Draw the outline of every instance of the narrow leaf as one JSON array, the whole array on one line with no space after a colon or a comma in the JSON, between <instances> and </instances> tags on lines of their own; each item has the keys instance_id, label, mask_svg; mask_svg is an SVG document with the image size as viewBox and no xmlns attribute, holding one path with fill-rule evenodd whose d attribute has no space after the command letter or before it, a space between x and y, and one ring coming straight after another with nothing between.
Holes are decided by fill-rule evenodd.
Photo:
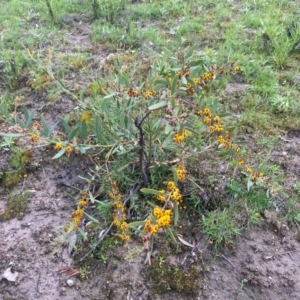
<instances>
[{"instance_id":1,"label":"narrow leaf","mask_svg":"<svg viewBox=\"0 0 300 300\"><path fill-rule=\"evenodd\" d=\"M41 132L47 137L49 137L49 129L45 121L45 119L43 115L41 117L41 124L42 128Z\"/></svg>"},{"instance_id":2,"label":"narrow leaf","mask_svg":"<svg viewBox=\"0 0 300 300\"><path fill-rule=\"evenodd\" d=\"M171 95L174 95L175 91L177 87L178 75L176 74L173 79L171 86Z\"/></svg>"},{"instance_id":3,"label":"narrow leaf","mask_svg":"<svg viewBox=\"0 0 300 300\"><path fill-rule=\"evenodd\" d=\"M97 116L96 119L96 134L98 143L100 143L102 139L102 127L101 125L99 116Z\"/></svg>"},{"instance_id":4,"label":"narrow leaf","mask_svg":"<svg viewBox=\"0 0 300 300\"><path fill-rule=\"evenodd\" d=\"M177 237L180 242L185 245L189 247L194 248L195 246L191 244L186 241L178 234L177 233Z\"/></svg>"},{"instance_id":5,"label":"narrow leaf","mask_svg":"<svg viewBox=\"0 0 300 300\"><path fill-rule=\"evenodd\" d=\"M61 123L69 136L72 132L72 129L71 128L66 121L62 118L61 119Z\"/></svg>"},{"instance_id":6,"label":"narrow leaf","mask_svg":"<svg viewBox=\"0 0 300 300\"><path fill-rule=\"evenodd\" d=\"M195 44L194 46L190 47L186 55L185 56L185 60L187 60L191 57L193 53L196 48Z\"/></svg>"},{"instance_id":7,"label":"narrow leaf","mask_svg":"<svg viewBox=\"0 0 300 300\"><path fill-rule=\"evenodd\" d=\"M7 137L16 138L25 136L24 134L14 133L1 133L0 131L0 136Z\"/></svg>"},{"instance_id":8,"label":"narrow leaf","mask_svg":"<svg viewBox=\"0 0 300 300\"><path fill-rule=\"evenodd\" d=\"M34 117L35 111L33 111L35 110L31 111L30 115L29 115L27 119L26 117L26 128L30 127L31 126L33 117Z\"/></svg>"},{"instance_id":9,"label":"narrow leaf","mask_svg":"<svg viewBox=\"0 0 300 300\"><path fill-rule=\"evenodd\" d=\"M77 127L68 135L68 139L70 140L73 139L73 138L77 133L79 131L80 127L79 126Z\"/></svg>"},{"instance_id":10,"label":"narrow leaf","mask_svg":"<svg viewBox=\"0 0 300 300\"><path fill-rule=\"evenodd\" d=\"M65 152L65 148L62 149L57 153L56 154L52 159L56 159L62 156Z\"/></svg>"},{"instance_id":11,"label":"narrow leaf","mask_svg":"<svg viewBox=\"0 0 300 300\"><path fill-rule=\"evenodd\" d=\"M155 110L163 107L167 105L167 102L166 101L163 101L159 102L153 105L149 106L149 108L147 109L151 110Z\"/></svg>"},{"instance_id":12,"label":"narrow leaf","mask_svg":"<svg viewBox=\"0 0 300 300\"><path fill-rule=\"evenodd\" d=\"M24 129L25 128L26 128L25 124L17 115L16 119L17 123L21 126L20 127Z\"/></svg>"},{"instance_id":13,"label":"narrow leaf","mask_svg":"<svg viewBox=\"0 0 300 300\"><path fill-rule=\"evenodd\" d=\"M148 188L142 188L140 191L145 194L160 195L164 195L163 193L157 190Z\"/></svg>"}]
</instances>

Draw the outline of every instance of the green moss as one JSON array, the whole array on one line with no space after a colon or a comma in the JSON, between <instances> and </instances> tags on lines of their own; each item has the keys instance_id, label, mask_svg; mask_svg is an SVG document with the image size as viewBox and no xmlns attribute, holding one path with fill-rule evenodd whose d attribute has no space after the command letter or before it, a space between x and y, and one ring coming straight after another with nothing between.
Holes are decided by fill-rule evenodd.
<instances>
[{"instance_id":1,"label":"green moss","mask_svg":"<svg viewBox=\"0 0 300 300\"><path fill-rule=\"evenodd\" d=\"M28 199L29 193L27 192L23 192L23 193L15 195L15 194L8 197L4 213L0 215L0 221L4 221L9 220L14 218L21 219L24 217L27 207L28 203Z\"/></svg>"},{"instance_id":2,"label":"green moss","mask_svg":"<svg viewBox=\"0 0 300 300\"><path fill-rule=\"evenodd\" d=\"M200 276L200 270L195 267L192 267L188 269L184 269L170 265L166 263L162 263L158 261L158 262L153 263L148 272L154 283L155 288L155 292L160 293L164 293L172 290L181 293L187 294L191 294L195 293L198 287L198 280Z\"/></svg>"},{"instance_id":3,"label":"green moss","mask_svg":"<svg viewBox=\"0 0 300 300\"><path fill-rule=\"evenodd\" d=\"M2 177L3 185L6 188L10 188L15 186L23 179L23 175L26 173L22 170L17 170L19 171L12 171L4 172Z\"/></svg>"},{"instance_id":4,"label":"green moss","mask_svg":"<svg viewBox=\"0 0 300 300\"><path fill-rule=\"evenodd\" d=\"M10 169L3 172L2 176L1 177L3 185L6 188L11 188L17 185L23 179L26 172L27 174L26 169L30 163L32 158L32 155L30 150L23 150L20 148L13 148L13 153L10 159Z\"/></svg>"}]
</instances>

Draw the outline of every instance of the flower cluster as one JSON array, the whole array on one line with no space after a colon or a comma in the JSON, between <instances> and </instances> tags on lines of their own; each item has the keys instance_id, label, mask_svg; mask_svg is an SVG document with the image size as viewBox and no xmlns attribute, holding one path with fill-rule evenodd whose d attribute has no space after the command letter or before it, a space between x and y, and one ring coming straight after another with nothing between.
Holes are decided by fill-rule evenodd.
<instances>
[{"instance_id":1,"label":"flower cluster","mask_svg":"<svg viewBox=\"0 0 300 300\"><path fill-rule=\"evenodd\" d=\"M142 93L143 96L146 100L150 98L155 95L156 95L156 91L154 90L147 90Z\"/></svg>"},{"instance_id":2,"label":"flower cluster","mask_svg":"<svg viewBox=\"0 0 300 300\"><path fill-rule=\"evenodd\" d=\"M181 181L185 179L187 175L187 172L185 168L181 165L179 165L176 170L177 178Z\"/></svg>"},{"instance_id":3,"label":"flower cluster","mask_svg":"<svg viewBox=\"0 0 300 300\"><path fill-rule=\"evenodd\" d=\"M232 143L231 137L228 131L227 132L226 130L225 135L219 135L217 139L219 146L225 149L232 149L234 146L233 141ZM240 147L239 148L240 150Z\"/></svg>"},{"instance_id":4,"label":"flower cluster","mask_svg":"<svg viewBox=\"0 0 300 300\"><path fill-rule=\"evenodd\" d=\"M152 235L158 234L159 228L169 227L171 223L171 221L172 211L169 209L163 210L158 207L155 207L153 211L153 213L154 219L147 219L144 226L144 230Z\"/></svg>"},{"instance_id":5,"label":"flower cluster","mask_svg":"<svg viewBox=\"0 0 300 300\"><path fill-rule=\"evenodd\" d=\"M187 135L189 135L187 130L183 130L183 131L181 135L178 131L174 136L173 141L176 143L180 143L185 139L189 136Z\"/></svg>"},{"instance_id":6,"label":"flower cluster","mask_svg":"<svg viewBox=\"0 0 300 300\"><path fill-rule=\"evenodd\" d=\"M216 132L218 133L223 132L224 128L221 122L221 119L219 115L214 116L209 108L205 108L202 112L202 110L199 110L195 113L199 116L203 116L203 121L208 127L209 125L209 132Z\"/></svg>"},{"instance_id":7,"label":"flower cluster","mask_svg":"<svg viewBox=\"0 0 300 300\"><path fill-rule=\"evenodd\" d=\"M86 121L84 122L87 124L91 123L92 115L91 111L84 111L81 116L80 119L81 123L82 122Z\"/></svg>"},{"instance_id":8,"label":"flower cluster","mask_svg":"<svg viewBox=\"0 0 300 300\"><path fill-rule=\"evenodd\" d=\"M251 180L252 182L256 182L258 179L263 177L265 175L261 172L258 172L254 173L252 169L253 168L247 167L246 170L246 174L247 172L250 176L251 174Z\"/></svg>"},{"instance_id":9,"label":"flower cluster","mask_svg":"<svg viewBox=\"0 0 300 300\"><path fill-rule=\"evenodd\" d=\"M182 202L182 195L179 189L173 181L169 181L167 184L167 193L165 190L161 190L160 192L161 194L156 197L157 200L163 202L168 202L171 200L178 203ZM185 173L186 173L185 169L183 169Z\"/></svg>"},{"instance_id":10,"label":"flower cluster","mask_svg":"<svg viewBox=\"0 0 300 300\"><path fill-rule=\"evenodd\" d=\"M114 181L111 186L111 190L108 194L109 199L110 197L112 208L113 206L113 222L115 226L116 226L119 232L117 236L122 240L126 242L130 240L128 222L127 224L126 219L125 208L122 202L122 195L121 195L118 187L116 182Z\"/></svg>"},{"instance_id":11,"label":"flower cluster","mask_svg":"<svg viewBox=\"0 0 300 300\"><path fill-rule=\"evenodd\" d=\"M131 86L129 89L125 89L127 92L128 96L133 97L138 97L139 96L139 92L136 90L134 90Z\"/></svg>"},{"instance_id":12,"label":"flower cluster","mask_svg":"<svg viewBox=\"0 0 300 300\"><path fill-rule=\"evenodd\" d=\"M58 151L64 148L65 147L61 144L63 143L57 142L56 142L54 146L54 150ZM71 154L69 153L73 152L73 148L69 145L65 148L66 153Z\"/></svg>"},{"instance_id":13,"label":"flower cluster","mask_svg":"<svg viewBox=\"0 0 300 300\"><path fill-rule=\"evenodd\" d=\"M83 218L84 214L84 208L88 205L88 201L89 197L88 193L81 191L80 190L79 196L80 194L80 198L77 204L77 208L75 211L71 212L71 214L69 218L70 221L73 222L73 226L71 227L69 225L65 226L64 231L69 233L70 229L70 227L72 231L75 231L78 227L80 223Z\"/></svg>"},{"instance_id":14,"label":"flower cluster","mask_svg":"<svg viewBox=\"0 0 300 300\"><path fill-rule=\"evenodd\" d=\"M73 230L76 230L78 227L84 215L84 210L79 208L79 209L76 210L71 213L70 218L69 216L70 221L74 221Z\"/></svg>"},{"instance_id":15,"label":"flower cluster","mask_svg":"<svg viewBox=\"0 0 300 300\"><path fill-rule=\"evenodd\" d=\"M181 70L177 72L178 78L181 79L183 77L187 77L185 78L189 77L190 73L190 70L188 69L184 69L186 70Z\"/></svg>"},{"instance_id":16,"label":"flower cluster","mask_svg":"<svg viewBox=\"0 0 300 300\"><path fill-rule=\"evenodd\" d=\"M30 136L30 140L31 142L36 144L37 142L38 144L39 139L39 135L34 133L35 134L31 134Z\"/></svg>"},{"instance_id":17,"label":"flower cluster","mask_svg":"<svg viewBox=\"0 0 300 300\"><path fill-rule=\"evenodd\" d=\"M215 76L216 75L212 72L207 72L203 73L200 77L202 81L202 84L205 84L213 80Z\"/></svg>"}]
</instances>

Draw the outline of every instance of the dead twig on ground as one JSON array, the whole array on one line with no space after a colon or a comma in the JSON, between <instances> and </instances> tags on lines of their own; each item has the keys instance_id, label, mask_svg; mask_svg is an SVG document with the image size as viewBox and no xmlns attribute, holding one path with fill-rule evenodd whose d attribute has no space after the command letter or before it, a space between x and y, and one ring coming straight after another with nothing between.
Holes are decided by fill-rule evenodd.
<instances>
[{"instance_id":1,"label":"dead twig on ground","mask_svg":"<svg viewBox=\"0 0 300 300\"><path fill-rule=\"evenodd\" d=\"M223 255L220 256L225 259L236 271L238 269L233 265L229 259L228 259Z\"/></svg>"}]
</instances>

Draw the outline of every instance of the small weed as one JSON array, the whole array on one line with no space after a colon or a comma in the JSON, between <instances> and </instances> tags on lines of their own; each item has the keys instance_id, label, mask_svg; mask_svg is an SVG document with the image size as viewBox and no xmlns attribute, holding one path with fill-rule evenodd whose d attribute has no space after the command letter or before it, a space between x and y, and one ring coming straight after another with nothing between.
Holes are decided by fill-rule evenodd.
<instances>
[{"instance_id":1,"label":"small weed","mask_svg":"<svg viewBox=\"0 0 300 300\"><path fill-rule=\"evenodd\" d=\"M291 224L299 226L300 224L300 210L299 201L298 197L294 197L296 198L292 198L286 203L285 207L287 211L287 212L284 218L285 221Z\"/></svg>"},{"instance_id":2,"label":"small weed","mask_svg":"<svg viewBox=\"0 0 300 300\"><path fill-rule=\"evenodd\" d=\"M19 194L13 194L9 195L7 201L6 205L5 210L0 216L0 221L4 221L16 218L20 220L23 218L26 212L28 203L29 192L23 192Z\"/></svg>"},{"instance_id":3,"label":"small weed","mask_svg":"<svg viewBox=\"0 0 300 300\"><path fill-rule=\"evenodd\" d=\"M219 250L221 246L233 243L236 238L241 234L241 230L237 224L237 221L234 215L230 215L234 213L234 212L227 209L223 209L225 210L220 210L212 212L207 213L203 218L201 222L202 227L204 232L207 236L215 251Z\"/></svg>"}]
</instances>

